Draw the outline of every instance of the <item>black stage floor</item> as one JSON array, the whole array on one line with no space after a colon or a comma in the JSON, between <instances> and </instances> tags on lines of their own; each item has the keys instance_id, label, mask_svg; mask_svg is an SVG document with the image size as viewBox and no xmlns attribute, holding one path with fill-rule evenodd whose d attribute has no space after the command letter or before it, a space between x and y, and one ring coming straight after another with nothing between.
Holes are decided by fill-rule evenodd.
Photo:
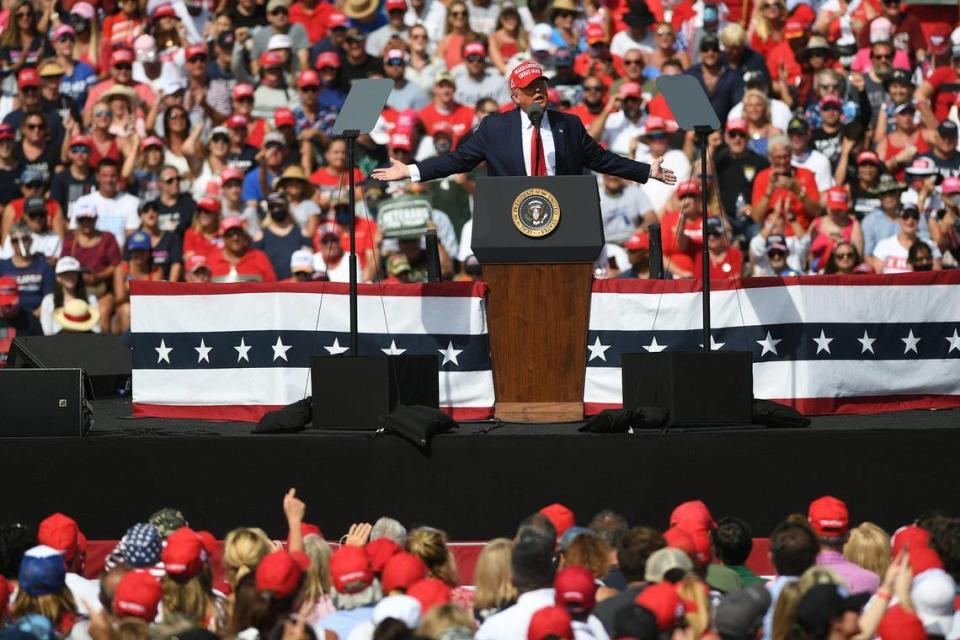
<instances>
[{"instance_id":1,"label":"black stage floor","mask_svg":"<svg viewBox=\"0 0 960 640\"><path fill-rule=\"evenodd\" d=\"M37 520L56 510L71 514L91 539L115 539L131 524L163 506L178 506L194 526L222 535L235 526L256 524L278 538L284 534L281 498L289 486L308 502L308 517L334 539L353 522L391 515L410 525L429 524L445 529L455 541L511 535L520 518L553 501L565 503L584 521L600 509L613 508L633 522L664 527L671 508L685 499L704 499L716 516L739 515L754 524L756 536L765 536L787 513L804 512L809 501L828 492L849 502L853 522L871 520L890 530L930 509L957 510L956 452L960 451L960 410L916 411L865 416L818 417L808 429L718 428L643 432L632 435L579 434L576 424L536 425L464 423L458 432L437 437L428 455L396 436L344 431L252 436L250 424L131 418L129 400L95 401L95 425L86 438L5 438L0 441L0 464L5 480L2 519Z\"/></svg>"}]
</instances>

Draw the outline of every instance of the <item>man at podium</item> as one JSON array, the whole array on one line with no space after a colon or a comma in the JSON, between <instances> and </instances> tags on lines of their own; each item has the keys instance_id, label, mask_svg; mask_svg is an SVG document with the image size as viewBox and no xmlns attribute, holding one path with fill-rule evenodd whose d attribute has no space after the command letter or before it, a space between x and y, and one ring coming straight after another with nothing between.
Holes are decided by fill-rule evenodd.
<instances>
[{"instance_id":1,"label":"man at podium","mask_svg":"<svg viewBox=\"0 0 960 640\"><path fill-rule=\"evenodd\" d=\"M589 136L578 116L546 108L548 85L541 67L533 61L526 61L517 66L508 79L512 102L519 108L484 118L475 133L453 152L407 165L392 157L390 167L374 169L372 175L375 179L387 181L409 178L415 182L426 181L469 171L483 161L487 162L488 176L531 176L582 175L585 169L643 183L652 178L670 185L676 182L674 172L661 166L661 159L654 160L652 166L616 155L604 149Z\"/></svg>"}]
</instances>

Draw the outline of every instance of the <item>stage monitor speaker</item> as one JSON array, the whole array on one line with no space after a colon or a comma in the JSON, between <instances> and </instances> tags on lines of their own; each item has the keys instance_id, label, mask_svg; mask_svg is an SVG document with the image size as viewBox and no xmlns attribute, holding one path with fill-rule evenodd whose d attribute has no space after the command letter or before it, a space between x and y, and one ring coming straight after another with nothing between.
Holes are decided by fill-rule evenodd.
<instances>
[{"instance_id":1,"label":"stage monitor speaker","mask_svg":"<svg viewBox=\"0 0 960 640\"><path fill-rule=\"evenodd\" d=\"M748 352L730 351L726 352L670 352L623 354L622 359L622 384L624 408L630 409L649 406L665 408L668 413L667 426L749 425L752 421L753 384L752 379L752 355Z\"/></svg>"},{"instance_id":2,"label":"stage monitor speaker","mask_svg":"<svg viewBox=\"0 0 960 640\"><path fill-rule=\"evenodd\" d=\"M122 389L127 389L131 378L132 360L130 349L117 337L95 334L77 334L62 333L51 336L18 337L13 340L8 356L7 367L20 369L33 368L83 368L91 381L94 398L117 396Z\"/></svg>"},{"instance_id":3,"label":"stage monitor speaker","mask_svg":"<svg viewBox=\"0 0 960 640\"><path fill-rule=\"evenodd\" d=\"M393 411L398 404L439 407L439 357L428 355L315 357L311 359L313 415L313 428L325 429L375 430L380 427L377 418Z\"/></svg>"},{"instance_id":4,"label":"stage monitor speaker","mask_svg":"<svg viewBox=\"0 0 960 640\"><path fill-rule=\"evenodd\" d=\"M3 409L3 417L0 421L0 437L83 437L92 425L92 409L87 400L89 392L89 381L82 369L9 369L0 369L0 405Z\"/></svg>"}]
</instances>

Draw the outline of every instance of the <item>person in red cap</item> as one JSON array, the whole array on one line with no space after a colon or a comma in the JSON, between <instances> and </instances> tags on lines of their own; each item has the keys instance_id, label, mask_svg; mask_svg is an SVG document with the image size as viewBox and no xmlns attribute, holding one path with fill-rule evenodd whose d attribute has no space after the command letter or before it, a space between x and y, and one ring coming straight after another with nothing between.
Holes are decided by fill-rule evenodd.
<instances>
[{"instance_id":1,"label":"person in red cap","mask_svg":"<svg viewBox=\"0 0 960 640\"><path fill-rule=\"evenodd\" d=\"M603 637L606 633L601 622L592 612L596 604L597 592L597 583L591 571L581 566L567 566L557 572L554 583L555 598L556 606L564 608L571 617L574 630L579 635L596 638Z\"/></svg>"},{"instance_id":2,"label":"person in red cap","mask_svg":"<svg viewBox=\"0 0 960 640\"><path fill-rule=\"evenodd\" d=\"M328 144L332 126L345 100L345 93L335 85L336 71L337 67L327 67L327 74L333 78L324 80L318 72L311 69L302 70L298 79L298 87L300 102L293 110L300 133L300 138L311 142L315 150L319 151ZM314 154L308 154L303 158L310 165L304 169L309 174L313 169ZM331 55L339 65L339 57L328 51L328 59Z\"/></svg>"},{"instance_id":3,"label":"person in red cap","mask_svg":"<svg viewBox=\"0 0 960 640\"><path fill-rule=\"evenodd\" d=\"M546 517L555 528L557 540L561 539L565 532L576 524L574 513L567 507L559 503L554 503L540 509L539 513Z\"/></svg>"},{"instance_id":4,"label":"person in red cap","mask_svg":"<svg viewBox=\"0 0 960 640\"><path fill-rule=\"evenodd\" d=\"M703 240L701 216L705 214L702 210L701 184L699 179L689 179L679 184L676 191L676 196L679 200L679 208L668 210L662 217L661 235L663 246L664 268L676 277L695 277L694 266L695 255L701 253ZM682 224L682 229L678 231L678 226Z\"/></svg>"},{"instance_id":5,"label":"person in red cap","mask_svg":"<svg viewBox=\"0 0 960 640\"><path fill-rule=\"evenodd\" d=\"M311 41L304 25L293 21L290 14L290 0L272 0L266 3L266 17L267 23L264 27L253 31L252 45L250 51L251 61L257 61L263 52L267 51L278 44L273 38L279 35L287 37L290 57L290 64L287 68L295 72L304 69L310 68L309 48ZM333 7L324 11L328 16ZM258 71L257 67L253 64L253 72Z\"/></svg>"},{"instance_id":6,"label":"person in red cap","mask_svg":"<svg viewBox=\"0 0 960 640\"><path fill-rule=\"evenodd\" d=\"M218 603L211 589L212 578L208 555L201 538L196 532L188 527L182 527L169 535L162 553L162 557L165 573L163 580L164 602L164 617L181 616L195 624L204 628L222 629L226 626L224 603Z\"/></svg>"},{"instance_id":7,"label":"person in red cap","mask_svg":"<svg viewBox=\"0 0 960 640\"><path fill-rule=\"evenodd\" d=\"M784 38L784 28L788 17L787 4L784 0L765 0L753 6L753 14L750 19L748 34L750 47L765 58Z\"/></svg>"},{"instance_id":8,"label":"person in red cap","mask_svg":"<svg viewBox=\"0 0 960 640\"><path fill-rule=\"evenodd\" d=\"M408 80L405 76L405 71L409 56L404 48L392 46L384 51L382 60L385 76L395 82L387 101L387 106L397 111L409 109L419 110L429 105L429 99L426 93L416 84Z\"/></svg>"},{"instance_id":9,"label":"person in red cap","mask_svg":"<svg viewBox=\"0 0 960 640\"><path fill-rule=\"evenodd\" d=\"M117 48L111 54L110 59L109 78L101 81L91 87L88 93L86 102L83 108L84 120L84 125L90 126L93 107L105 92L117 85L129 87L135 91L142 105L154 105L157 97L152 88L146 84L134 80L132 73L134 58L133 51L128 48Z\"/></svg>"},{"instance_id":10,"label":"person in red cap","mask_svg":"<svg viewBox=\"0 0 960 640\"><path fill-rule=\"evenodd\" d=\"M263 118L270 118L277 108L286 107L296 102L296 94L287 86L286 75L290 63L287 57L287 51L281 50L266 50L258 57L259 81L254 93L253 116Z\"/></svg>"},{"instance_id":11,"label":"person in red cap","mask_svg":"<svg viewBox=\"0 0 960 640\"><path fill-rule=\"evenodd\" d=\"M252 241L242 219L237 217L232 217L222 220L221 229L224 240L222 249L207 255L213 281L224 282L252 281L273 282L277 280L274 270L267 255L260 249L252 248Z\"/></svg>"},{"instance_id":12,"label":"person in red cap","mask_svg":"<svg viewBox=\"0 0 960 640\"><path fill-rule=\"evenodd\" d=\"M431 610L439 606L451 603L451 588L445 583L442 580L428 576L414 583L407 589L406 594L414 598L420 602L422 614L425 615Z\"/></svg>"},{"instance_id":13,"label":"person in red cap","mask_svg":"<svg viewBox=\"0 0 960 640\"><path fill-rule=\"evenodd\" d=\"M187 85L183 105L191 114L193 119L208 122L210 126L215 126L224 122L231 110L230 88L225 80L210 78L208 67L209 54L206 43L197 43L187 47L185 53L185 61Z\"/></svg>"},{"instance_id":14,"label":"person in red cap","mask_svg":"<svg viewBox=\"0 0 960 640\"><path fill-rule=\"evenodd\" d=\"M198 199L196 212L190 227L185 231L182 250L184 259L188 260L197 254L209 258L212 254L221 251L223 240L220 229L221 221L221 202L213 196L205 196ZM242 175L234 175L239 171L228 168L224 170L225 178L229 178L228 183L234 182L238 192L242 185Z\"/></svg>"},{"instance_id":15,"label":"person in red cap","mask_svg":"<svg viewBox=\"0 0 960 640\"><path fill-rule=\"evenodd\" d=\"M482 98L492 98L498 105L510 103L510 95L502 75L494 69L488 67L488 53L485 41L473 40L464 42L462 49L464 63L462 67L458 67L452 72L456 85L455 98L458 103L474 107Z\"/></svg>"},{"instance_id":16,"label":"person in red cap","mask_svg":"<svg viewBox=\"0 0 960 640\"><path fill-rule=\"evenodd\" d=\"M0 276L0 328L6 330L13 329L17 335L35 336L44 334L40 323L35 315L20 305L19 287L16 279L12 277ZM4 361L10 343L4 346L0 342L0 355L4 356Z\"/></svg>"},{"instance_id":17,"label":"person in red cap","mask_svg":"<svg viewBox=\"0 0 960 640\"><path fill-rule=\"evenodd\" d=\"M817 564L829 568L840 576L851 593L873 593L879 587L880 577L843 557L843 547L848 538L849 528L849 516L845 502L831 496L825 496L811 502L808 512L808 520L821 545L821 550L817 557Z\"/></svg>"},{"instance_id":18,"label":"person in red cap","mask_svg":"<svg viewBox=\"0 0 960 640\"><path fill-rule=\"evenodd\" d=\"M527 640L574 640L573 619L563 606L547 606L535 612L530 621L526 636Z\"/></svg>"},{"instance_id":19,"label":"person in red cap","mask_svg":"<svg viewBox=\"0 0 960 640\"><path fill-rule=\"evenodd\" d=\"M112 610L117 617L132 617L141 619L148 623L152 623L156 617L163 594L160 581L147 570L135 570L127 573L121 578L114 594Z\"/></svg>"},{"instance_id":20,"label":"person in red cap","mask_svg":"<svg viewBox=\"0 0 960 640\"><path fill-rule=\"evenodd\" d=\"M815 271L819 271L823 269L828 258L832 253L838 242L843 241L853 244L858 252L862 255L863 249L863 233L859 222L851 210L849 192L843 187L833 187L826 192L826 205L827 215L816 218L811 226L810 260L810 268Z\"/></svg>"},{"instance_id":21,"label":"person in red cap","mask_svg":"<svg viewBox=\"0 0 960 640\"><path fill-rule=\"evenodd\" d=\"M394 159L389 167L376 169L372 177L382 180L397 180L410 178L414 181L426 181L457 173L466 173L486 159L488 176L557 175L579 175L587 168L603 173L610 173L641 183L651 178L669 183L676 181L673 171L663 168L658 160L652 166L628 160L602 149L587 133L579 117L547 109L547 82L540 65L530 60L518 65L510 74L509 85L516 109L486 117L464 145L451 153L406 165Z\"/></svg>"},{"instance_id":22,"label":"person in red cap","mask_svg":"<svg viewBox=\"0 0 960 640\"><path fill-rule=\"evenodd\" d=\"M420 558L408 552L400 551L389 558L385 564L382 571L381 584L384 595L392 595L404 593L415 583L427 577L428 569Z\"/></svg>"},{"instance_id":23,"label":"person in red cap","mask_svg":"<svg viewBox=\"0 0 960 640\"><path fill-rule=\"evenodd\" d=\"M369 33L365 46L366 52L372 57L385 57L388 42L393 38L398 37L404 40L408 40L408 27L404 19L407 12L407 0L385 0L384 5L387 16L387 23Z\"/></svg>"},{"instance_id":24,"label":"person in red cap","mask_svg":"<svg viewBox=\"0 0 960 640\"><path fill-rule=\"evenodd\" d=\"M329 570L334 589L333 600L337 611L323 618L315 628L319 636L322 630L334 631L339 638L348 638L354 627L373 618L373 608L382 597L380 583L375 579L369 558L364 547L353 544L345 544L331 555L329 562Z\"/></svg>"},{"instance_id":25,"label":"person in red cap","mask_svg":"<svg viewBox=\"0 0 960 640\"><path fill-rule=\"evenodd\" d=\"M98 581L84 578L82 574L86 559L87 543L76 522L71 518L61 513L55 513L40 522L37 532L37 542L62 552L67 571L65 579L66 586L72 593L81 613L86 613L85 601L95 604L99 602L100 586Z\"/></svg>"},{"instance_id":26,"label":"person in red cap","mask_svg":"<svg viewBox=\"0 0 960 640\"><path fill-rule=\"evenodd\" d=\"M650 279L650 260L649 256L650 238L649 233L645 230L638 230L623 244L627 252L630 267L616 276L619 278L627 278Z\"/></svg>"},{"instance_id":27,"label":"person in red cap","mask_svg":"<svg viewBox=\"0 0 960 640\"><path fill-rule=\"evenodd\" d=\"M754 224L751 214L751 202L754 179L758 172L770 166L767 158L750 149L747 143L750 134L748 122L742 118L730 118L726 123L723 146L715 152L714 160L719 184L724 186L720 190L720 199L724 209L727 213L735 233L749 235L746 231Z\"/></svg>"}]
</instances>

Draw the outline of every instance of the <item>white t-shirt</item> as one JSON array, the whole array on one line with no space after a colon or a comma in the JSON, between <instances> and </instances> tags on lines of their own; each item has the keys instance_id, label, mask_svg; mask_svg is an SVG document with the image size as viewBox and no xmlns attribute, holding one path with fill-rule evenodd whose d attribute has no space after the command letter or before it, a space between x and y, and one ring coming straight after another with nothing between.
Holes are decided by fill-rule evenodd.
<instances>
[{"instance_id":1,"label":"white t-shirt","mask_svg":"<svg viewBox=\"0 0 960 640\"><path fill-rule=\"evenodd\" d=\"M526 640L531 618L538 609L555 605L555 593L553 588L532 591L520 595L516 603L500 612L489 617L480 627L475 636L476 640Z\"/></svg>"},{"instance_id":2,"label":"white t-shirt","mask_svg":"<svg viewBox=\"0 0 960 640\"><path fill-rule=\"evenodd\" d=\"M349 282L349 268L350 252L344 252L343 256L339 263L329 271L321 252L317 252L313 254L313 265L315 274L326 273L331 282L340 282L342 283Z\"/></svg>"},{"instance_id":3,"label":"white t-shirt","mask_svg":"<svg viewBox=\"0 0 960 640\"><path fill-rule=\"evenodd\" d=\"M604 228L604 234L607 242L618 243L624 242L634 233L644 214L654 209L644 193L637 184L629 184L618 194L609 194L601 184L600 191L600 205Z\"/></svg>"},{"instance_id":4,"label":"white t-shirt","mask_svg":"<svg viewBox=\"0 0 960 640\"><path fill-rule=\"evenodd\" d=\"M469 257L473 255L472 244L472 218L465 222L461 230L461 234L459 244L459 250L456 258L461 262L465 262Z\"/></svg>"},{"instance_id":5,"label":"white t-shirt","mask_svg":"<svg viewBox=\"0 0 960 640\"><path fill-rule=\"evenodd\" d=\"M54 305L54 295L51 293L45 295L41 302L40 311L40 318L41 325L44 335L53 335L62 331L63 327L56 320L53 314L55 310ZM88 305L94 309L98 308L98 302L96 296L92 294L88 294L87 299ZM99 323L93 326L93 333L101 333Z\"/></svg>"},{"instance_id":6,"label":"white t-shirt","mask_svg":"<svg viewBox=\"0 0 960 640\"><path fill-rule=\"evenodd\" d=\"M655 213L660 213L664 208L677 188L676 184L669 185L657 180L649 180L640 186ZM677 177L677 183L683 182L689 178L692 166L688 158L682 151L674 149L666 152L663 157L662 166L671 169ZM653 158L648 151L642 151L638 148L634 160L652 164Z\"/></svg>"},{"instance_id":7,"label":"white t-shirt","mask_svg":"<svg viewBox=\"0 0 960 640\"><path fill-rule=\"evenodd\" d=\"M823 154L816 150L809 150L805 157L792 155L791 163L793 167L801 167L810 170L814 175L817 188L820 193L822 193L830 188L834 185L834 179L829 159Z\"/></svg>"},{"instance_id":8,"label":"white t-shirt","mask_svg":"<svg viewBox=\"0 0 960 640\"><path fill-rule=\"evenodd\" d=\"M784 102L774 98L770 100L771 122L773 126L785 132L792 117L792 113L790 109ZM743 102L741 101L730 110L727 117L728 121L734 118L743 118Z\"/></svg>"},{"instance_id":9,"label":"white t-shirt","mask_svg":"<svg viewBox=\"0 0 960 640\"><path fill-rule=\"evenodd\" d=\"M631 36L629 28L619 32L611 39L610 50L613 55L623 57L629 50L638 49L642 51L646 54L652 53L654 48L654 36L652 28L648 28L645 37L641 42L636 40Z\"/></svg>"},{"instance_id":10,"label":"white t-shirt","mask_svg":"<svg viewBox=\"0 0 960 640\"><path fill-rule=\"evenodd\" d=\"M621 110L608 116L602 135L602 140L611 152L626 156L630 152L630 142L645 130L641 123L642 118L635 122L629 120Z\"/></svg>"},{"instance_id":11,"label":"white t-shirt","mask_svg":"<svg viewBox=\"0 0 960 640\"><path fill-rule=\"evenodd\" d=\"M102 607L99 599L100 591L99 581L87 579L75 573L68 572L65 577L65 583L71 592L77 605L78 611L81 615L88 615L88 611L85 602L89 603L98 612Z\"/></svg>"},{"instance_id":12,"label":"white t-shirt","mask_svg":"<svg viewBox=\"0 0 960 640\"><path fill-rule=\"evenodd\" d=\"M31 232L32 241L31 248L34 253L41 253L47 257L60 257L62 249L62 238L57 234L50 232L39 234ZM0 250L0 259L8 259L13 257L14 252L10 235L8 234Z\"/></svg>"},{"instance_id":13,"label":"white t-shirt","mask_svg":"<svg viewBox=\"0 0 960 640\"><path fill-rule=\"evenodd\" d=\"M804 273L803 264L809 248L810 237L808 233L802 239L795 236L786 236L785 239L788 251L786 262L788 267L799 273ZM775 276L770 266L766 251L766 238L758 234L751 239L749 246L749 251L753 264L753 276Z\"/></svg>"},{"instance_id":14,"label":"white t-shirt","mask_svg":"<svg viewBox=\"0 0 960 640\"><path fill-rule=\"evenodd\" d=\"M107 198L101 195L97 190L78 199L76 204L87 203L92 204L98 215L96 228L101 231L110 231L115 237L122 250L124 246L127 234L139 228L140 222L138 210L140 202L138 198L126 192L120 192L113 198ZM69 222L69 229L77 229L75 212L78 207L74 206Z\"/></svg>"},{"instance_id":15,"label":"white t-shirt","mask_svg":"<svg viewBox=\"0 0 960 640\"><path fill-rule=\"evenodd\" d=\"M909 249L901 244L898 239L898 235L893 235L878 242L874 248L872 255L882 263L882 273L898 273L911 272L912 268L908 262L908 255ZM917 238L927 244L931 249L934 260L943 257L936 244L925 238Z\"/></svg>"}]
</instances>

